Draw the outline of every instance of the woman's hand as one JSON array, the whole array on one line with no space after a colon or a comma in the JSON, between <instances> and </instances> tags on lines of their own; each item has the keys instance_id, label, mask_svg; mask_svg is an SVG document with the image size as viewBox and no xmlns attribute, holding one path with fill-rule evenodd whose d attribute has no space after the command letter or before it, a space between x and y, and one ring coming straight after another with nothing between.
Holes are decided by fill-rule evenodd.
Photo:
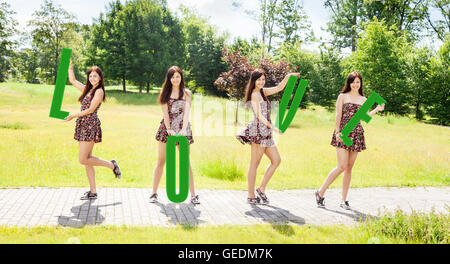
<instances>
[{"instance_id":1,"label":"woman's hand","mask_svg":"<svg viewBox=\"0 0 450 264\"><path fill-rule=\"evenodd\" d=\"M385 106L385 104L381 104L383 105L378 105L376 108L377 112L380 112L384 110Z\"/></svg>"},{"instance_id":2,"label":"woman's hand","mask_svg":"<svg viewBox=\"0 0 450 264\"><path fill-rule=\"evenodd\" d=\"M289 78L291 76L295 76L299 78L300 78L300 73L290 73L286 75L286 78Z\"/></svg>"},{"instance_id":3,"label":"woman's hand","mask_svg":"<svg viewBox=\"0 0 450 264\"><path fill-rule=\"evenodd\" d=\"M271 126L270 129L280 134L283 134L283 132L276 127L275 126Z\"/></svg>"},{"instance_id":4,"label":"woman's hand","mask_svg":"<svg viewBox=\"0 0 450 264\"><path fill-rule=\"evenodd\" d=\"M336 141L339 142L343 142L342 138L339 136L342 136L342 133L340 132L336 132L335 135Z\"/></svg>"},{"instance_id":5,"label":"woman's hand","mask_svg":"<svg viewBox=\"0 0 450 264\"><path fill-rule=\"evenodd\" d=\"M178 133L182 136L187 136L187 128L184 128Z\"/></svg>"},{"instance_id":6,"label":"woman's hand","mask_svg":"<svg viewBox=\"0 0 450 264\"><path fill-rule=\"evenodd\" d=\"M167 134L168 132L169 136L173 136L177 134L176 133L174 130L170 129L168 131L167 129Z\"/></svg>"},{"instance_id":7,"label":"woman's hand","mask_svg":"<svg viewBox=\"0 0 450 264\"><path fill-rule=\"evenodd\" d=\"M76 115L71 115L67 116L64 120L66 122L71 121L74 117L75 119Z\"/></svg>"}]
</instances>

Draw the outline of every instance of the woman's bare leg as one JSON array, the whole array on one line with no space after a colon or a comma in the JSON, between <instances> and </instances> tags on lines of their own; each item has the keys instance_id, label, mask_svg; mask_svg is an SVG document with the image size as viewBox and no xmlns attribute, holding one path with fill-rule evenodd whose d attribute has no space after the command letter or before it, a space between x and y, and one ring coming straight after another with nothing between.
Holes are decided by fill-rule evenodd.
<instances>
[{"instance_id":1,"label":"woman's bare leg","mask_svg":"<svg viewBox=\"0 0 450 264\"><path fill-rule=\"evenodd\" d=\"M342 195L342 201L346 201L350 185L352 169L355 163L358 153L359 152L350 151L349 154L348 164L344 172L343 180Z\"/></svg>"},{"instance_id":2,"label":"woman's bare leg","mask_svg":"<svg viewBox=\"0 0 450 264\"><path fill-rule=\"evenodd\" d=\"M88 179L90 187L90 192L92 193L96 193L95 172L94 166L89 165L84 163L92 154L92 150L94 146L94 142L90 142L80 142L79 147L79 159L81 164L85 166L86 172Z\"/></svg>"},{"instance_id":3,"label":"woman's bare leg","mask_svg":"<svg viewBox=\"0 0 450 264\"><path fill-rule=\"evenodd\" d=\"M337 154L338 164L336 168L331 171L323 184L320 188L319 191L319 195L324 198L324 195L329 186L331 185L340 174L344 172L348 165L349 153L349 151L342 148L336 148Z\"/></svg>"},{"instance_id":4,"label":"woman's bare leg","mask_svg":"<svg viewBox=\"0 0 450 264\"><path fill-rule=\"evenodd\" d=\"M112 170L114 169L114 165L109 161L104 160L97 157L89 156L88 153L90 153L95 143L92 141L88 142L84 141L80 141L80 150L82 147L85 148L90 149L90 151L86 153L87 152L83 152L83 155L80 151L79 157L79 161L82 165L95 166L101 166L109 168Z\"/></svg>"},{"instance_id":5,"label":"woman's bare leg","mask_svg":"<svg viewBox=\"0 0 450 264\"><path fill-rule=\"evenodd\" d=\"M252 143L251 146L251 158L250 165L248 173L248 197L251 198L255 198L255 192L254 194L257 169L260 163L262 157L264 153L264 147L258 144Z\"/></svg>"},{"instance_id":6,"label":"woman's bare leg","mask_svg":"<svg viewBox=\"0 0 450 264\"><path fill-rule=\"evenodd\" d=\"M267 185L274 173L276 169L277 169L281 162L281 158L277 148L276 146L274 147L268 147L265 149L265 153L270 160L271 163L269 165L266 169L264 176L259 187L259 188L264 194Z\"/></svg>"},{"instance_id":7,"label":"woman's bare leg","mask_svg":"<svg viewBox=\"0 0 450 264\"><path fill-rule=\"evenodd\" d=\"M163 172L166 161L166 143L160 142L159 141L158 150L158 159L156 167L154 171L153 188L153 194L157 193L158 186L160 182Z\"/></svg>"}]
</instances>

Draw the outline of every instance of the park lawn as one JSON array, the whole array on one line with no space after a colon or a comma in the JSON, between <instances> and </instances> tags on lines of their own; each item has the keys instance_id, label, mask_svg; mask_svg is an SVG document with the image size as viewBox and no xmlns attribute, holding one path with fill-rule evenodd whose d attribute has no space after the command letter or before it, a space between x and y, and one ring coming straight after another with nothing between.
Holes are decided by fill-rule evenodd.
<instances>
[{"instance_id":1,"label":"park lawn","mask_svg":"<svg viewBox=\"0 0 450 264\"><path fill-rule=\"evenodd\" d=\"M66 122L48 117L54 86L16 83L0 83L0 187L7 187L79 187L88 185L84 167L78 163L78 144L73 138L75 120ZM364 124L367 149L360 153L352 174L352 187L397 186L448 186L450 182L449 168L450 132L449 128L421 123L406 117L382 116L378 115L368 124ZM93 155L108 160L117 159L123 174L121 181L115 179L112 172L105 168L96 168L96 180L98 187L137 187L148 188L152 186L153 172L157 159L157 142L154 138L162 117L161 108L156 102L158 90L153 89L150 94L122 93L119 87L107 87L107 100L99 110L103 133L103 142L95 146ZM191 120L195 141L190 150L196 189L225 189L244 190L248 187L246 177L250 159L250 147L241 144L232 136L244 126L252 113L240 109L238 126L234 125L234 102L209 96L195 95L192 107ZM278 137L278 146L282 162L269 184L268 188L277 190L307 188L318 188L336 164L335 148L329 145L334 127L334 113L317 106L313 106L305 110L300 110L286 133ZM79 111L80 105L77 100L80 94L74 87L67 85L62 109L74 113ZM264 156L258 171L257 182L261 179L269 160ZM341 188L341 181L337 180L331 187ZM226 133L216 128L225 125ZM275 109L272 113L272 121L276 118ZM165 176L160 186L165 187ZM229 106L226 111L222 111L225 105ZM220 122L224 115L226 121Z\"/></svg>"},{"instance_id":2,"label":"park lawn","mask_svg":"<svg viewBox=\"0 0 450 264\"><path fill-rule=\"evenodd\" d=\"M448 244L450 240L450 217L447 209L447 213L438 213L433 210L428 213L414 211L409 215L400 210L380 213L374 221L370 220L350 226L338 225L323 226L284 224L201 226L179 225L168 227L161 227L149 226L145 227L129 226L86 226L79 228L64 227L60 226L54 227L16 227L0 226L0 244L12 244L29 243L52 244L74 243L87 244L105 243L162 244L299 244L361 244L370 243L395 244L416 243L427 244Z\"/></svg>"},{"instance_id":3,"label":"park lawn","mask_svg":"<svg viewBox=\"0 0 450 264\"><path fill-rule=\"evenodd\" d=\"M224 226L190 227L177 226L168 228L158 227L138 227L88 226L81 228L49 227L28 227L12 228L0 227L0 244L61 244L70 243L93 244L129 244L205 244L325 244L363 244L372 242L394 244L408 242L400 238L392 238L384 235L373 237L371 233L362 227L329 226L323 227L308 226L276 225L266 224L262 225L242 226ZM420 243L420 241L407 241L411 243Z\"/></svg>"}]
</instances>

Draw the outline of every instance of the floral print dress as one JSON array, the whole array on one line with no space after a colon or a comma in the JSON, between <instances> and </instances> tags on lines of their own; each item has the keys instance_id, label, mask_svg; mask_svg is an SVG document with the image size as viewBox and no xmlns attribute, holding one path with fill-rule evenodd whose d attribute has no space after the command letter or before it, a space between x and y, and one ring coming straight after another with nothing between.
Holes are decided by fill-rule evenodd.
<instances>
[{"instance_id":1,"label":"floral print dress","mask_svg":"<svg viewBox=\"0 0 450 264\"><path fill-rule=\"evenodd\" d=\"M253 144L251 143L259 144L264 147L269 147L276 146L272 136L272 130L270 129L258 119L256 118L256 114L253 108L252 109L255 116L255 119L250 122L247 126L236 135L236 138L243 144ZM265 100L260 103L261 114L271 123L270 115L271 109L271 105L269 100Z\"/></svg>"},{"instance_id":2,"label":"floral print dress","mask_svg":"<svg viewBox=\"0 0 450 264\"><path fill-rule=\"evenodd\" d=\"M333 132L331 144L332 146L345 149L351 151L360 152L366 149L366 146L364 136L364 130L360 122L357 125L349 135L348 137L353 141L353 144L349 147L342 142L338 142L335 135L336 131ZM349 122L359 109L362 105L351 103L345 103L343 106L341 122L340 123L340 132L344 127Z\"/></svg>"},{"instance_id":3,"label":"floral print dress","mask_svg":"<svg viewBox=\"0 0 450 264\"><path fill-rule=\"evenodd\" d=\"M101 103L100 103L93 113L77 118L75 130L74 139L78 141L93 141L96 143L102 142L102 136L101 123L98 117L97 112L100 107ZM83 99L81 105L81 112L89 108L91 104L93 98L93 94L87 94Z\"/></svg>"},{"instance_id":4,"label":"floral print dress","mask_svg":"<svg viewBox=\"0 0 450 264\"><path fill-rule=\"evenodd\" d=\"M186 103L185 99L178 99L170 98L168 102L168 110L171 129L177 133L179 133L183 127L183 120ZM164 143L168 143L167 142L169 135L165 126L164 119L162 119L158 130L156 136L156 140ZM188 142L190 144L194 143L191 128L190 122L189 121L186 129Z\"/></svg>"}]
</instances>

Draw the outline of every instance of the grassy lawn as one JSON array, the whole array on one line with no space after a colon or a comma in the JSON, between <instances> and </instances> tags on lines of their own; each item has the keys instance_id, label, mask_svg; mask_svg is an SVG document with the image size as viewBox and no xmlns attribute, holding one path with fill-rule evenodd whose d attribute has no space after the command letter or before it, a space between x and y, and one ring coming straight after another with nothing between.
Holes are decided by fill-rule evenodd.
<instances>
[{"instance_id":1,"label":"grassy lawn","mask_svg":"<svg viewBox=\"0 0 450 264\"><path fill-rule=\"evenodd\" d=\"M68 123L48 117L54 86L13 83L0 83L0 169L2 173L0 183L1 187L28 186L60 187L65 186L88 186L84 168L78 162L78 144L73 138L75 120ZM352 187L393 186L448 186L450 182L449 168L450 132L448 128L421 123L405 117L377 116L368 124L364 124L367 149L359 155L352 177ZM157 158L157 142L154 138L162 117L161 108L156 102L158 91L153 89L151 94L122 93L119 87L107 87L107 101L102 104L99 114L102 124L103 142L95 146L93 155L106 159L117 159L124 177L119 181L114 179L112 172L104 168L95 168L98 187L151 187L154 169ZM247 186L246 176L250 159L250 147L242 145L232 135L243 127L250 114L241 109L238 126L234 125L234 107L226 111L220 111L227 104L234 106L235 103L214 97L195 95L193 103L191 117L195 143L191 147L191 161L194 171L196 188L245 190ZM283 162L267 187L278 190L304 188L316 188L321 185L330 170L336 166L335 148L330 146L331 136L334 126L334 114L318 106L298 111L290 128L279 137L278 146ZM80 105L76 100L80 94L73 86L67 86L62 109L73 113L79 111ZM224 115L228 135L218 135L217 126ZM264 157L257 175L260 181L269 160ZM68 232L67 236L74 236L78 230L55 229L54 232ZM276 236L281 234L270 227L258 227ZM302 226L297 232L313 232ZM332 187L338 188L342 185L339 179ZM103 228L92 228L92 232L98 232ZM160 186L166 186L164 176ZM274 111L271 119L275 120L276 112ZM141 232L134 229L126 232ZM297 235L287 236L288 240ZM147 229L142 234L153 231ZM144 242L146 236L140 236ZM199 111L201 105L204 111ZM185 231L188 238L189 231Z\"/></svg>"},{"instance_id":2,"label":"grassy lawn","mask_svg":"<svg viewBox=\"0 0 450 264\"><path fill-rule=\"evenodd\" d=\"M415 213L407 215L400 211L382 215L378 221L361 223L356 226L322 226L272 225L268 224L245 226L208 226L204 227L178 226L169 228L157 227L134 227L124 226L120 227L106 226L86 226L82 228L50 227L14 228L0 227L0 244L9 243L47 243L51 244L78 243L88 244L103 243L126 243L175 244L194 244L198 243L207 244L287 244L291 243L298 244L360 244L373 243L390 244L419 243L448 244L450 240L450 216L446 214L439 214L432 212L428 214L420 213Z\"/></svg>"}]
</instances>

